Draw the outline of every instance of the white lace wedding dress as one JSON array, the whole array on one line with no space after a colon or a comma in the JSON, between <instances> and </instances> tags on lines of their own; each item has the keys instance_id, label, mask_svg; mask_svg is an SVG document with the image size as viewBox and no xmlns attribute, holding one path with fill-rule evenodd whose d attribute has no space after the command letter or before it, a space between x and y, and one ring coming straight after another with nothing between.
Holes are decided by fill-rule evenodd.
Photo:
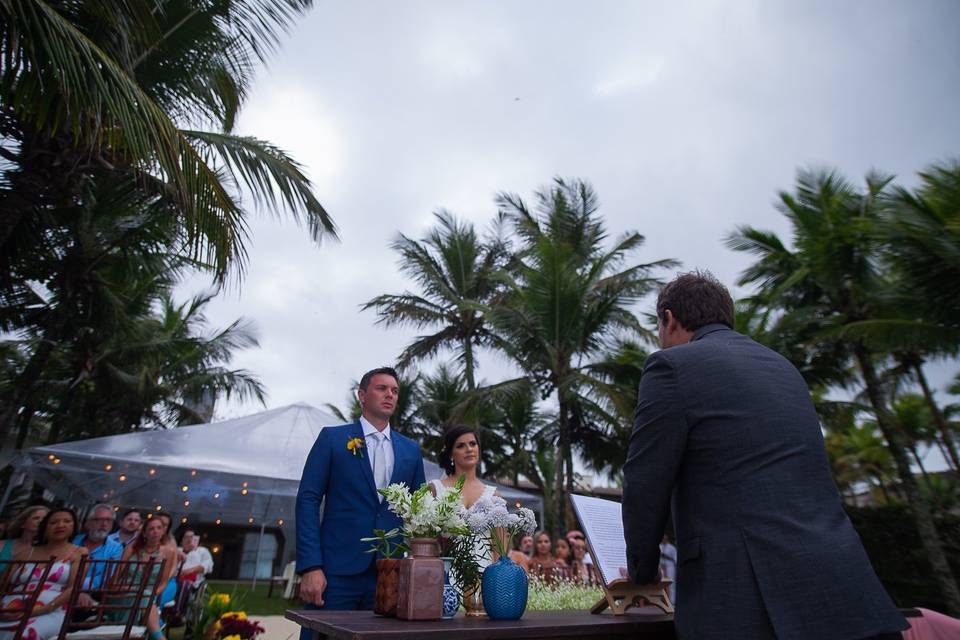
<instances>
[{"instance_id":1,"label":"white lace wedding dress","mask_svg":"<svg viewBox=\"0 0 960 640\"><path fill-rule=\"evenodd\" d=\"M491 563L491 554L489 544L485 542L479 537L474 537L474 551L479 560L478 563L481 571ZM443 491L449 490L449 488L444 486L439 478L429 481L438 496ZM484 490L478 501L482 498L487 498L493 496L496 490L496 486L484 484ZM471 508L467 508L468 513Z\"/></svg>"}]
</instances>

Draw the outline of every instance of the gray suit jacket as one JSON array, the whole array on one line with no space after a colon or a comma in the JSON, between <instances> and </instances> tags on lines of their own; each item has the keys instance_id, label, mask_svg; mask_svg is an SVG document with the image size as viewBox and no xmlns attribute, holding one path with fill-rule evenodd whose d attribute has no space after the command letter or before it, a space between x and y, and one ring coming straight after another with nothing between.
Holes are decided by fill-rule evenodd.
<instances>
[{"instance_id":1,"label":"gray suit jacket","mask_svg":"<svg viewBox=\"0 0 960 640\"><path fill-rule=\"evenodd\" d=\"M676 633L683 639L744 638L853 639L902 630L908 626L877 579L858 536L844 512L828 464L819 422L802 376L783 356L722 325L708 325L695 332L692 342L652 354L644 367L637 410L624 472L623 514L630 578L639 583L651 582L658 575L659 545L667 517L672 507L678 550Z\"/></svg>"}]
</instances>

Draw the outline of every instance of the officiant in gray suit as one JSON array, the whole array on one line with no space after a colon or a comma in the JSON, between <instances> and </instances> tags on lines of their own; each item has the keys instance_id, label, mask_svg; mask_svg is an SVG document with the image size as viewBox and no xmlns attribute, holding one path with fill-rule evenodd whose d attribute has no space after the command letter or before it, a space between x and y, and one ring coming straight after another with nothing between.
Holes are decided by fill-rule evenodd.
<instances>
[{"instance_id":1,"label":"officiant in gray suit","mask_svg":"<svg viewBox=\"0 0 960 640\"><path fill-rule=\"evenodd\" d=\"M846 515L829 468L820 427L805 381L795 367L779 354L734 331L734 308L727 289L707 273L690 273L679 277L662 288L657 303L658 327L662 350L649 356L641 378L640 393L624 471L623 514L629 574L634 583L650 583L659 580L659 546L668 514L672 511L678 548L676 628L679 639L836 639L897 638L908 625L876 577L857 534Z\"/></svg>"}]
</instances>

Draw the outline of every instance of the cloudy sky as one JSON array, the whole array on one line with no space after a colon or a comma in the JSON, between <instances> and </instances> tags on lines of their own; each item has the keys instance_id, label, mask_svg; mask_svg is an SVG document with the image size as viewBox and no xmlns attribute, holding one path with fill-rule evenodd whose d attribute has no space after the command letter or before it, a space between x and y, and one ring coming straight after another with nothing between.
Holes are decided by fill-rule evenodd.
<instances>
[{"instance_id":1,"label":"cloudy sky","mask_svg":"<svg viewBox=\"0 0 960 640\"><path fill-rule=\"evenodd\" d=\"M388 244L400 233L419 238L430 228L433 211L444 208L485 227L494 213L493 197L502 189L528 196L555 175L586 178L597 188L606 222L615 234L633 228L648 239L637 261L676 257L687 268L707 268L731 285L748 259L723 247L722 238L740 223L786 232L787 228L773 204L778 190L791 188L797 168L830 165L855 180L874 168L897 174L906 185L928 163L960 155L960 38L960 4L953 0L885 0L774 2L768 0L461 2L321 1L295 28L259 78L240 122L240 132L269 139L305 164L319 196L339 225L341 241L316 247L291 220L254 216L247 275L211 305L209 320L218 327L244 315L258 326L262 348L239 354L234 364L257 372L268 387L270 408L300 401L344 405L349 382L368 369L393 361L414 332L382 329L359 305L378 294L408 289ZM509 373L506 365L489 355L482 360L480 375L491 382ZM219 418L240 416L258 407L233 403L218 406ZM943 382L955 366L934 365L935 378ZM203 280L185 282L183 293L200 291Z\"/></svg>"}]
</instances>

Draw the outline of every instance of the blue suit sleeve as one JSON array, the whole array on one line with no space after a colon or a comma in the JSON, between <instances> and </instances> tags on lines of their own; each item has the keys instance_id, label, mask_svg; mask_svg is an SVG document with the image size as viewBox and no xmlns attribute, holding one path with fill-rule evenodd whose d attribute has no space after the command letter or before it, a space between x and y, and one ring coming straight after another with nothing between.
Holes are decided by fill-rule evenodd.
<instances>
[{"instance_id":1,"label":"blue suit sleeve","mask_svg":"<svg viewBox=\"0 0 960 640\"><path fill-rule=\"evenodd\" d=\"M325 429L321 431L308 456L305 464L296 502L296 529L297 573L302 574L313 569L322 568L324 561L320 538L320 507L325 495L330 474L331 458L331 451Z\"/></svg>"},{"instance_id":2,"label":"blue suit sleeve","mask_svg":"<svg viewBox=\"0 0 960 640\"><path fill-rule=\"evenodd\" d=\"M627 552L627 561L630 578L636 583L645 584L655 581L659 573L660 545L670 508L670 500L675 480L684 456L688 428L675 369L662 351L649 356L643 371L637 407L626 460L623 470L624 481L622 504L622 515Z\"/></svg>"}]
</instances>

